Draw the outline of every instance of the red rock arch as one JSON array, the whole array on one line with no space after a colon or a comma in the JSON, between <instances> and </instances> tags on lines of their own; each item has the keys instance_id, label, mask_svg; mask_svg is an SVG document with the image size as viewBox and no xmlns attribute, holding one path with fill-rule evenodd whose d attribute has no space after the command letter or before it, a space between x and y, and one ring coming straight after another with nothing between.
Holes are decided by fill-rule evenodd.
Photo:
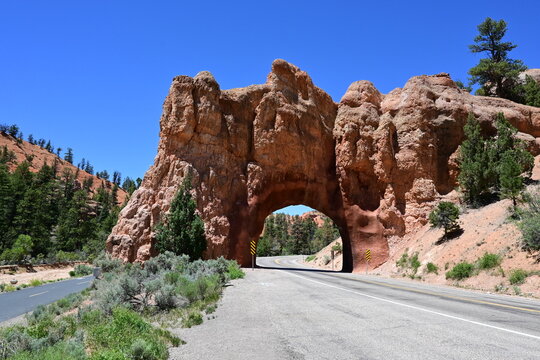
<instances>
[{"instance_id":1,"label":"red rock arch","mask_svg":"<svg viewBox=\"0 0 540 360\"><path fill-rule=\"evenodd\" d=\"M473 96L458 89L447 74L414 77L403 87L383 96L369 81L354 82L338 104L314 84L305 72L282 60L276 60L265 84L223 91L209 72L203 72L194 77L179 76L174 79L164 104L160 125L160 141L155 163L145 175L141 188L134 193L107 241L107 251L127 261L143 261L155 254L153 229L170 205L171 200L188 171L193 175L193 194L204 223L209 248L204 255L209 258L220 256L236 259L243 265L250 265L249 241L259 237L266 215L286 205L303 204L322 211L340 227L346 255L345 270L364 270L364 250L372 250L372 268L387 260L389 248L387 238L425 224L427 214L441 196L456 186L456 151L463 138L463 128L468 112L472 111L488 129L496 113L502 111L519 130L526 133L533 152L538 154L540 130L540 109L516 104L506 100Z\"/></svg>"}]
</instances>

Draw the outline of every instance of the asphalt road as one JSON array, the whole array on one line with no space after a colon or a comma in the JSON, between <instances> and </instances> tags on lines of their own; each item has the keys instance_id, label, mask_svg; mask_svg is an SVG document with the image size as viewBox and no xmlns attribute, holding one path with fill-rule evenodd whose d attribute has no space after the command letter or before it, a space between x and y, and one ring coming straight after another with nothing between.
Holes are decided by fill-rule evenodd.
<instances>
[{"instance_id":1,"label":"asphalt road","mask_svg":"<svg viewBox=\"0 0 540 360\"><path fill-rule=\"evenodd\" d=\"M58 300L72 293L81 291L88 287L92 284L93 276L85 276L87 277L78 278L56 282L43 285L2 294L0 294L0 323L31 311L40 305L48 304Z\"/></svg>"},{"instance_id":2,"label":"asphalt road","mask_svg":"<svg viewBox=\"0 0 540 360\"><path fill-rule=\"evenodd\" d=\"M215 313L206 316L202 325L191 328L174 330L187 344L171 350L171 359L428 359L540 359L540 301L524 298L494 295L448 287L355 274L335 273L308 269L298 263L299 257L258 258L257 264L267 268L246 269L246 279L233 281L233 286L226 289L220 305Z\"/></svg>"}]
</instances>

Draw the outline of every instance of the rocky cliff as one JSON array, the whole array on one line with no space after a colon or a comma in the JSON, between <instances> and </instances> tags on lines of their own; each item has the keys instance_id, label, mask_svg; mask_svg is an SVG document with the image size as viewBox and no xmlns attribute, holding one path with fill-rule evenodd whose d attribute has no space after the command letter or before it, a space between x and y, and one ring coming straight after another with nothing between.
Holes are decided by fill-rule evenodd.
<instances>
[{"instance_id":1,"label":"rocky cliff","mask_svg":"<svg viewBox=\"0 0 540 360\"><path fill-rule=\"evenodd\" d=\"M258 238L267 215L276 210L292 204L303 204L323 212L338 225L343 241L343 270L360 269L364 251L369 248L373 253L372 268L382 264L388 257L388 238L422 226L426 221L426 215L439 197L452 191L456 185L456 151L463 139L463 128L468 112L474 112L486 133L494 133L493 122L495 114L502 111L536 155L540 148L540 108L521 105L502 99L474 96L457 88L448 74L412 77L404 87L383 95L368 80L352 83L338 105L329 96L316 86L305 72L282 60L275 60L265 84L223 91L209 72L201 72L196 77L179 76L174 79L163 106L158 153L140 188L132 196L107 242L108 252L127 261L143 261L154 254L153 229L167 209L184 176L191 172L198 209L204 221L208 245L205 257L227 256L245 264L250 263L249 240Z\"/></svg>"}]
</instances>

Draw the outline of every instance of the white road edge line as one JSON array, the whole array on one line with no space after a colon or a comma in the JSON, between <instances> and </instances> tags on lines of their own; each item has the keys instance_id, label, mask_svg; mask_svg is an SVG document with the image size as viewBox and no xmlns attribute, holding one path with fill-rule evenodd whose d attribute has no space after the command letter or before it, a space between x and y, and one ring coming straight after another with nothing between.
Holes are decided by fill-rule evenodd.
<instances>
[{"instance_id":1,"label":"white road edge line","mask_svg":"<svg viewBox=\"0 0 540 360\"><path fill-rule=\"evenodd\" d=\"M45 291L43 292L38 293L34 294L28 296L31 297L32 297L44 294L48 292L49 291Z\"/></svg>"},{"instance_id":2,"label":"white road edge line","mask_svg":"<svg viewBox=\"0 0 540 360\"><path fill-rule=\"evenodd\" d=\"M318 281L314 280L292 273L288 271L285 271L287 274L305 279L306 280L333 288L352 293L362 296L385 302L401 306L406 307L425 312L430 313L449 318L477 325L494 329L539 340L540 340L540 336L538 336L504 328L483 323L447 314L419 307L398 302L391 300L370 295L340 287L328 284Z\"/></svg>"},{"instance_id":3,"label":"white road edge line","mask_svg":"<svg viewBox=\"0 0 540 360\"><path fill-rule=\"evenodd\" d=\"M85 281L77 283L76 285L79 285L87 283L91 281L92 280L87 280L89 281Z\"/></svg>"}]
</instances>

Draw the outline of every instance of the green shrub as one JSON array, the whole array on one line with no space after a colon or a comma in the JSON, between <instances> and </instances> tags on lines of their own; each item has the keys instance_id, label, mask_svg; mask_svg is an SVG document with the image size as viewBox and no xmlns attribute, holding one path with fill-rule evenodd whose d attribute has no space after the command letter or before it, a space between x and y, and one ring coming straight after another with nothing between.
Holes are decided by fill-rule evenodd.
<instances>
[{"instance_id":1,"label":"green shrub","mask_svg":"<svg viewBox=\"0 0 540 360\"><path fill-rule=\"evenodd\" d=\"M481 269L490 269L500 265L502 259L500 255L486 252L478 261L478 268Z\"/></svg>"},{"instance_id":2,"label":"green shrub","mask_svg":"<svg viewBox=\"0 0 540 360\"><path fill-rule=\"evenodd\" d=\"M67 342L63 341L49 347L43 347L36 351L28 351L20 352L16 355L10 358L13 360L60 360L58 359L67 360L82 360L87 358L83 344L78 341L69 341Z\"/></svg>"},{"instance_id":3,"label":"green shrub","mask_svg":"<svg viewBox=\"0 0 540 360\"><path fill-rule=\"evenodd\" d=\"M421 265L420 261L418 259L418 253L415 253L410 259L410 267L412 268L413 272L413 274L416 274L418 270L418 269Z\"/></svg>"},{"instance_id":4,"label":"green shrub","mask_svg":"<svg viewBox=\"0 0 540 360\"><path fill-rule=\"evenodd\" d=\"M444 230L444 234L445 236L451 231L455 230L459 227L457 221L459 217L459 209L454 203L442 201L437 206L429 215L429 221L433 227L442 227Z\"/></svg>"},{"instance_id":5,"label":"green shrub","mask_svg":"<svg viewBox=\"0 0 540 360\"><path fill-rule=\"evenodd\" d=\"M39 286L44 284L44 282L38 279L34 279L30 281L29 286L34 287Z\"/></svg>"},{"instance_id":6,"label":"green shrub","mask_svg":"<svg viewBox=\"0 0 540 360\"><path fill-rule=\"evenodd\" d=\"M228 273L229 279L233 280L236 279L244 278L245 274L243 270L241 269L236 261L231 261L229 264L228 269Z\"/></svg>"},{"instance_id":7,"label":"green shrub","mask_svg":"<svg viewBox=\"0 0 540 360\"><path fill-rule=\"evenodd\" d=\"M396 266L400 268L404 268L407 266L409 259L408 260L408 255L407 251L405 252L404 252L400 258L396 263Z\"/></svg>"},{"instance_id":8,"label":"green shrub","mask_svg":"<svg viewBox=\"0 0 540 360\"><path fill-rule=\"evenodd\" d=\"M434 264L432 262L428 262L426 266L427 272L428 273L433 273L438 274L438 267Z\"/></svg>"},{"instance_id":9,"label":"green shrub","mask_svg":"<svg viewBox=\"0 0 540 360\"><path fill-rule=\"evenodd\" d=\"M515 269L510 271L509 280L510 284L515 285L523 284L525 280L528 276L529 274L525 271L521 269Z\"/></svg>"},{"instance_id":10,"label":"green shrub","mask_svg":"<svg viewBox=\"0 0 540 360\"><path fill-rule=\"evenodd\" d=\"M72 277L80 277L89 275L93 273L93 269L90 266L82 264L80 264L75 266L74 270L69 272L69 275Z\"/></svg>"},{"instance_id":11,"label":"green shrub","mask_svg":"<svg viewBox=\"0 0 540 360\"><path fill-rule=\"evenodd\" d=\"M192 188L191 180L191 176L189 173L184 179L178 191L171 202L170 211L163 217L163 221L158 224L155 229L156 249L161 253L166 251L170 251L177 255L186 254L192 259L200 259L207 246L204 230L204 224L201 218L196 211L196 203L190 192Z\"/></svg>"},{"instance_id":12,"label":"green shrub","mask_svg":"<svg viewBox=\"0 0 540 360\"><path fill-rule=\"evenodd\" d=\"M332 250L336 252L341 253L342 251L342 244L338 242L332 246L331 250Z\"/></svg>"},{"instance_id":13,"label":"green shrub","mask_svg":"<svg viewBox=\"0 0 540 360\"><path fill-rule=\"evenodd\" d=\"M119 259L115 258L114 258L107 253L104 252L99 255L96 258L93 262L94 266L101 268L102 272L106 273L107 272L112 272L119 269L122 265L122 263Z\"/></svg>"},{"instance_id":14,"label":"green shrub","mask_svg":"<svg viewBox=\"0 0 540 360\"><path fill-rule=\"evenodd\" d=\"M323 260L323 264L326 265L329 263L330 263L331 259L328 255L324 255Z\"/></svg>"},{"instance_id":15,"label":"green shrub","mask_svg":"<svg viewBox=\"0 0 540 360\"><path fill-rule=\"evenodd\" d=\"M190 311L184 319L182 323L184 327L185 327L189 328L193 326L202 324L203 320L203 318L200 312L196 311Z\"/></svg>"},{"instance_id":16,"label":"green shrub","mask_svg":"<svg viewBox=\"0 0 540 360\"><path fill-rule=\"evenodd\" d=\"M446 274L446 278L449 279L461 280L469 277L473 274L474 267L472 264L465 262L461 262L455 266L449 271Z\"/></svg>"},{"instance_id":17,"label":"green shrub","mask_svg":"<svg viewBox=\"0 0 540 360\"><path fill-rule=\"evenodd\" d=\"M17 238L11 249L5 249L0 258L2 260L11 263L19 263L23 262L26 258L30 256L34 245L32 238L30 236L21 234Z\"/></svg>"},{"instance_id":18,"label":"green shrub","mask_svg":"<svg viewBox=\"0 0 540 360\"><path fill-rule=\"evenodd\" d=\"M518 226L522 234L523 238L524 247L534 250L540 249L540 214L533 214L535 215L525 217Z\"/></svg>"},{"instance_id":19,"label":"green shrub","mask_svg":"<svg viewBox=\"0 0 540 360\"><path fill-rule=\"evenodd\" d=\"M306 257L306 262L310 262L316 259L316 256L314 255L310 255Z\"/></svg>"},{"instance_id":20,"label":"green shrub","mask_svg":"<svg viewBox=\"0 0 540 360\"><path fill-rule=\"evenodd\" d=\"M85 322L87 333L87 344L92 353L92 359L100 359L117 358L115 354L132 354L135 350L139 355L141 350L149 351L152 356L151 359L167 359L168 355L167 347L161 334L155 329L138 314L131 310L123 308L115 308L112 313L112 319L107 317L100 311L89 313ZM146 341L143 346L141 340Z\"/></svg>"},{"instance_id":21,"label":"green shrub","mask_svg":"<svg viewBox=\"0 0 540 360\"><path fill-rule=\"evenodd\" d=\"M177 300L175 294L175 287L172 285L165 285L159 289L155 296L156 306L161 310L166 310L170 309L175 308L177 304Z\"/></svg>"},{"instance_id":22,"label":"green shrub","mask_svg":"<svg viewBox=\"0 0 540 360\"><path fill-rule=\"evenodd\" d=\"M156 348L156 344L149 342L144 339L138 339L133 342L129 354L129 358L135 360L156 360L160 359L159 354L160 349Z\"/></svg>"},{"instance_id":23,"label":"green shrub","mask_svg":"<svg viewBox=\"0 0 540 360\"><path fill-rule=\"evenodd\" d=\"M396 266L402 270L409 274L409 276L414 277L416 274L418 270L421 265L419 258L418 253L415 253L411 256L408 255L407 251L403 253L399 260L396 262Z\"/></svg>"}]
</instances>

